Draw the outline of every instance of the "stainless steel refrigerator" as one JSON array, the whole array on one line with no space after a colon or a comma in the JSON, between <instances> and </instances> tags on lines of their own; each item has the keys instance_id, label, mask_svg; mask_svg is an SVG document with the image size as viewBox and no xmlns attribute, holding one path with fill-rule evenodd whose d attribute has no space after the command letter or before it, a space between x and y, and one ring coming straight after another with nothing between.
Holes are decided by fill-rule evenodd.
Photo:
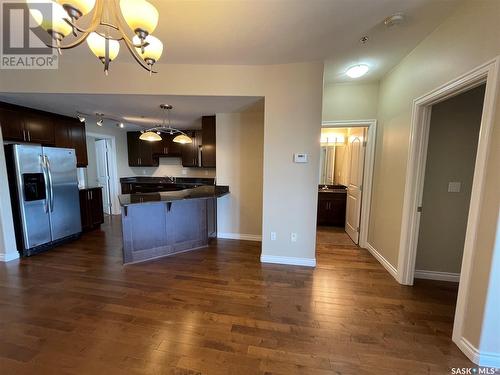
<instances>
[{"instance_id":1,"label":"stainless steel refrigerator","mask_svg":"<svg viewBox=\"0 0 500 375\"><path fill-rule=\"evenodd\" d=\"M57 243L81 234L81 223L75 150L34 145L6 145L6 151L11 198L18 250L22 255L27 256L52 247Z\"/></svg>"}]
</instances>

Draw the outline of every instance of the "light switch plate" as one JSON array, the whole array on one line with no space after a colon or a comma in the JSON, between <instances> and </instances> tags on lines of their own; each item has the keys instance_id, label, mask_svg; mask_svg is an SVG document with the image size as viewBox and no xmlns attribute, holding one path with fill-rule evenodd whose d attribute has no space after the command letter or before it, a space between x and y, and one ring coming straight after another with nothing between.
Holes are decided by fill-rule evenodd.
<instances>
[{"instance_id":1,"label":"light switch plate","mask_svg":"<svg viewBox=\"0 0 500 375\"><path fill-rule=\"evenodd\" d=\"M308 154L306 153L294 153L294 162L297 163L307 163L308 161Z\"/></svg>"},{"instance_id":2,"label":"light switch plate","mask_svg":"<svg viewBox=\"0 0 500 375\"><path fill-rule=\"evenodd\" d=\"M271 231L270 236L271 241L275 241L276 239L276 232L272 232Z\"/></svg>"},{"instance_id":3,"label":"light switch plate","mask_svg":"<svg viewBox=\"0 0 500 375\"><path fill-rule=\"evenodd\" d=\"M461 190L461 182L449 182L448 185L448 192L453 193L459 193Z\"/></svg>"}]
</instances>

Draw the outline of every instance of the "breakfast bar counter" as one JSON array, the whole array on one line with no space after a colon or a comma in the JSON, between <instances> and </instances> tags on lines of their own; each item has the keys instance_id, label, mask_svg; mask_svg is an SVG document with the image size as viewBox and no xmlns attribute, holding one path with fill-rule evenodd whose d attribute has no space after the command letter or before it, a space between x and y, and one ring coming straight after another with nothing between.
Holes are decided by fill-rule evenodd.
<instances>
[{"instance_id":1,"label":"breakfast bar counter","mask_svg":"<svg viewBox=\"0 0 500 375\"><path fill-rule=\"evenodd\" d=\"M229 193L229 186L202 186L176 191L161 192L155 193L123 194L118 197L122 208L123 264L141 262L208 246L209 239L215 237L217 232L216 218L217 214L217 199Z\"/></svg>"}]
</instances>

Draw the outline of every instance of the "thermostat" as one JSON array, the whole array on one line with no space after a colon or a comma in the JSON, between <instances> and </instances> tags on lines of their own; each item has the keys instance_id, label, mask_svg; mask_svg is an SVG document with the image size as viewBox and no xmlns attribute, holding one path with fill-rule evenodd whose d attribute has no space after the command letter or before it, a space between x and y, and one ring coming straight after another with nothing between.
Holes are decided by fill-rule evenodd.
<instances>
[{"instance_id":1,"label":"thermostat","mask_svg":"<svg viewBox=\"0 0 500 375\"><path fill-rule=\"evenodd\" d=\"M308 154L306 153L294 153L294 162L297 163L307 163L308 161Z\"/></svg>"}]
</instances>

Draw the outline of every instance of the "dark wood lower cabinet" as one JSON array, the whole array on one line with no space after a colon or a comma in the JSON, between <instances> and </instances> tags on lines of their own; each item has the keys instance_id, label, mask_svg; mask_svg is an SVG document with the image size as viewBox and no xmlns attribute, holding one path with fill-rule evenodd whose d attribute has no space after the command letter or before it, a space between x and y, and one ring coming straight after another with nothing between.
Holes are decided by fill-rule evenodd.
<instances>
[{"instance_id":1,"label":"dark wood lower cabinet","mask_svg":"<svg viewBox=\"0 0 500 375\"><path fill-rule=\"evenodd\" d=\"M102 188L97 188L84 189L80 190L80 205L82 226L82 230L86 231L94 229L100 226L104 221L104 216L102 198Z\"/></svg>"},{"instance_id":2,"label":"dark wood lower cabinet","mask_svg":"<svg viewBox=\"0 0 500 375\"><path fill-rule=\"evenodd\" d=\"M341 227L345 226L346 206L346 193L319 192L318 200L317 221L317 225L328 226L337 226Z\"/></svg>"}]
</instances>

